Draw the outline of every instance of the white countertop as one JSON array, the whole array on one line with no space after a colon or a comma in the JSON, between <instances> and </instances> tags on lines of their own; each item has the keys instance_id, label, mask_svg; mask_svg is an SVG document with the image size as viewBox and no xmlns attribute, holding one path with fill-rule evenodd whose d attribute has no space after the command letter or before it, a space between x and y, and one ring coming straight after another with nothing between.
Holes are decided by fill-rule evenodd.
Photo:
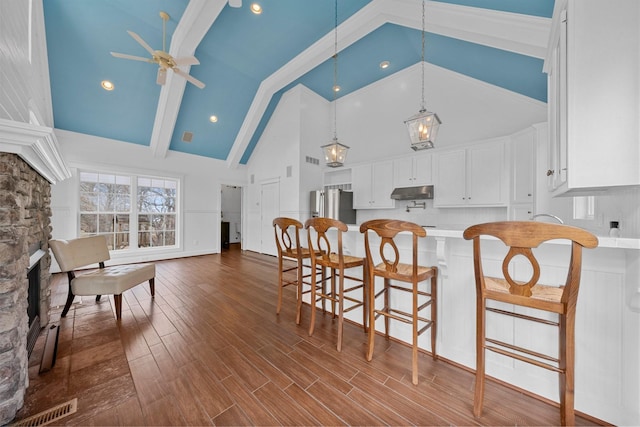
<instances>
[{"instance_id":1,"label":"white countertop","mask_svg":"<svg viewBox=\"0 0 640 427\"><path fill-rule=\"evenodd\" d=\"M597 236L599 242L598 247L603 248L608 248L631 249L640 250L640 239L636 238L614 238L607 236ZM442 225L434 227L424 227L427 232L427 237L463 238L463 231L467 228L464 225L453 224L449 225ZM355 231L359 232L359 225L348 225L348 231ZM568 244L568 242L559 240L550 242L548 243L564 244Z\"/></svg>"}]
</instances>

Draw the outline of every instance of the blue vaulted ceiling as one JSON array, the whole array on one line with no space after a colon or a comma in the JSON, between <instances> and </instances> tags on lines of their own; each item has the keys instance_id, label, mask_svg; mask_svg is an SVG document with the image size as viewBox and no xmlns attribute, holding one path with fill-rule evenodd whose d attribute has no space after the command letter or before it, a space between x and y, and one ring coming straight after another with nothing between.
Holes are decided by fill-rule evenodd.
<instances>
[{"instance_id":1,"label":"blue vaulted ceiling","mask_svg":"<svg viewBox=\"0 0 640 427\"><path fill-rule=\"evenodd\" d=\"M143 145L151 145L162 87L156 84L156 67L152 64L111 57L110 51L148 57L147 52L126 33L133 30L155 49L162 49L162 21L158 14L162 9L172 17L167 24L167 52L174 32L189 5L189 0L120 0L98 1L76 0L46 0L44 4L48 54L55 127L61 129ZM207 84L202 90L190 84L186 84L167 149L224 160L228 158L262 84L315 43L334 31L334 1L260 0L264 10L259 16L250 12L247 0L238 9L225 4L193 53L201 63L191 67L190 74ZM542 72L542 59L438 34L426 32L427 62L546 103L546 77ZM341 97L417 63L421 58L420 30L395 23L384 23L341 50L339 57ZM241 149L240 163L246 164L282 93L298 84L303 84L328 100L332 100L333 64L330 50L324 60L306 72L279 85L269 97ZM437 0L432 3L444 3L546 18L551 18L554 0ZM363 12L370 0L339 1L338 18L339 24ZM106 79L112 81L116 87L111 93L103 90L99 83ZM184 131L193 132L193 141L188 144L180 141ZM392 65L383 71L378 65L384 59ZM218 116L218 123L209 122L210 115Z\"/></svg>"}]
</instances>

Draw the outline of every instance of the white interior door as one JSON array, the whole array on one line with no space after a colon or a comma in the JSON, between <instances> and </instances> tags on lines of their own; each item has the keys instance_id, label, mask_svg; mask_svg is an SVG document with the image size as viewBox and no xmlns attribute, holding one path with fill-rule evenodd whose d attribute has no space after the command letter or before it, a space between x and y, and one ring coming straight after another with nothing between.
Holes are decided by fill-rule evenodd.
<instances>
[{"instance_id":1,"label":"white interior door","mask_svg":"<svg viewBox=\"0 0 640 427\"><path fill-rule=\"evenodd\" d=\"M277 252L274 235L273 227L272 223L273 219L279 216L279 182L275 181L276 182L263 183L261 186L261 201L260 205L261 219L261 253L277 256Z\"/></svg>"}]
</instances>

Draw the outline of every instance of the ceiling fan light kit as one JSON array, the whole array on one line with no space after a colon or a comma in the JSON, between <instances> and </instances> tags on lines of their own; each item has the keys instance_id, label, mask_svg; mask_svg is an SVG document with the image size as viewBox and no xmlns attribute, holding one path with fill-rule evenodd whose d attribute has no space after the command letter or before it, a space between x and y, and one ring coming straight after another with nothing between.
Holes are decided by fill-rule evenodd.
<instances>
[{"instance_id":1,"label":"ceiling fan light kit","mask_svg":"<svg viewBox=\"0 0 640 427\"><path fill-rule=\"evenodd\" d=\"M162 50L154 50L136 33L128 30L127 33L152 56L148 58L115 52L111 52L111 55L118 58L154 63L158 65L158 70L156 82L160 85L166 84L166 72L168 68L197 87L203 89L205 84L179 68L181 66L199 65L199 60L193 56L188 56L175 58L166 51L166 23L170 17L166 12L162 11L159 14L163 22L163 43Z\"/></svg>"}]
</instances>

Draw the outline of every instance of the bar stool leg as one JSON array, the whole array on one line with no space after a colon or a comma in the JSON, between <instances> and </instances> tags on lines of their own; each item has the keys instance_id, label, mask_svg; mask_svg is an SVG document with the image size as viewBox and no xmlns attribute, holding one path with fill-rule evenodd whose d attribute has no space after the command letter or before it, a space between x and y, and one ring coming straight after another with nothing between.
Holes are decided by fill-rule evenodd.
<instances>
[{"instance_id":1,"label":"bar stool leg","mask_svg":"<svg viewBox=\"0 0 640 427\"><path fill-rule=\"evenodd\" d=\"M561 314L559 324L560 347L559 368L564 371L559 374L561 425L575 425L574 404L574 366L575 356L574 337L575 317L572 312L562 316Z\"/></svg>"},{"instance_id":2,"label":"bar stool leg","mask_svg":"<svg viewBox=\"0 0 640 427\"><path fill-rule=\"evenodd\" d=\"M281 310L282 303L283 273L283 261L281 257L279 257L278 262L278 298L277 305L276 314L279 314Z\"/></svg>"},{"instance_id":3,"label":"bar stool leg","mask_svg":"<svg viewBox=\"0 0 640 427\"><path fill-rule=\"evenodd\" d=\"M368 297L367 299L368 291L368 280L367 265L366 261L363 265L363 271L362 275L363 279L363 285L362 289L363 293L362 299L363 303L362 309L363 319L363 325L365 333L368 331Z\"/></svg>"},{"instance_id":4,"label":"bar stool leg","mask_svg":"<svg viewBox=\"0 0 640 427\"><path fill-rule=\"evenodd\" d=\"M375 329L375 278L371 276L368 271L368 311L368 322L369 326L368 333L368 348L366 354L366 360L371 362L373 354L376 327Z\"/></svg>"},{"instance_id":5,"label":"bar stool leg","mask_svg":"<svg viewBox=\"0 0 640 427\"><path fill-rule=\"evenodd\" d=\"M413 337L412 346L412 383L417 386L418 382L418 316L418 285L414 278L413 286L412 299L412 333Z\"/></svg>"},{"instance_id":6,"label":"bar stool leg","mask_svg":"<svg viewBox=\"0 0 640 427\"><path fill-rule=\"evenodd\" d=\"M337 351L341 352L342 345L343 331L343 311L344 303L343 305L344 287L344 272L341 272L339 279L339 287L338 316L338 328ZM335 298L331 300L335 306ZM331 296L333 296L334 298L335 294Z\"/></svg>"},{"instance_id":7,"label":"bar stool leg","mask_svg":"<svg viewBox=\"0 0 640 427\"><path fill-rule=\"evenodd\" d=\"M311 280L310 305L311 305L310 310L311 310L309 331L308 333L310 337L313 333L315 325L316 310L317 296L317 280L314 274ZM324 278L325 274L324 273L324 267L321 268L323 269L321 286L324 288L324 282L325 284ZM313 269L313 263L312 266ZM324 305L324 299L323 302Z\"/></svg>"},{"instance_id":8,"label":"bar stool leg","mask_svg":"<svg viewBox=\"0 0 640 427\"><path fill-rule=\"evenodd\" d=\"M390 290L390 279L386 278L384 280L384 307L383 309L385 313L389 313L390 301L389 303L390 298L389 294ZM389 337L389 316L384 316L385 337L388 339Z\"/></svg>"},{"instance_id":9,"label":"bar stool leg","mask_svg":"<svg viewBox=\"0 0 640 427\"><path fill-rule=\"evenodd\" d=\"M486 301L482 298L477 298L477 313L476 348L476 378L474 398L474 415L479 418L482 412L483 403L485 371L485 351L484 347L485 339L485 309Z\"/></svg>"},{"instance_id":10,"label":"bar stool leg","mask_svg":"<svg viewBox=\"0 0 640 427\"><path fill-rule=\"evenodd\" d=\"M301 261L298 261L297 276L297 284L296 288L297 288L296 323L298 326L301 322L302 303L303 281L303 265ZM279 296L279 303L281 303L281 299ZM280 289L280 296L281 294L281 287ZM279 312L279 307L278 310Z\"/></svg>"}]
</instances>

